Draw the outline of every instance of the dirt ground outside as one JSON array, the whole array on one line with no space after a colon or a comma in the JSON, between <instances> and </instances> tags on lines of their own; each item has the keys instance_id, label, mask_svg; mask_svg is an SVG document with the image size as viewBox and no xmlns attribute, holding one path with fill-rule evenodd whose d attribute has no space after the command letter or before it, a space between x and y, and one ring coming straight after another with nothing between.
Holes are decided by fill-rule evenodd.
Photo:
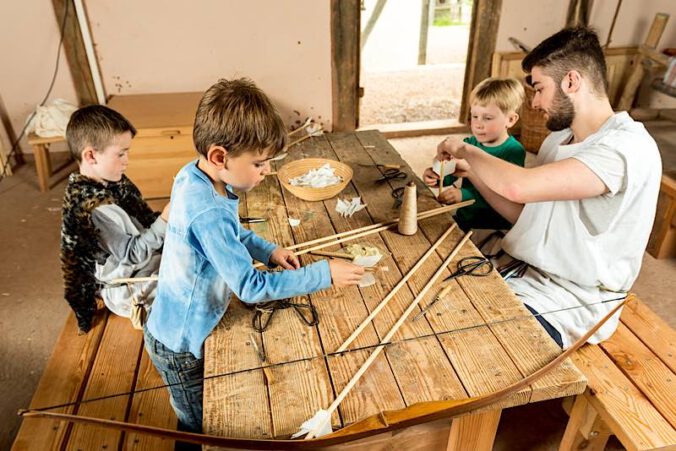
<instances>
[{"instance_id":1,"label":"dirt ground outside","mask_svg":"<svg viewBox=\"0 0 676 451\"><path fill-rule=\"evenodd\" d=\"M393 1L387 3L362 49L361 60L360 86L364 88L364 95L360 101L360 126L376 124L415 122L434 120L452 120L458 117L463 84L469 34L469 24L435 26L430 22L427 46L426 64L418 65L418 49L420 34L420 2L407 2ZM370 16L367 3L367 10L362 13L362 28ZM465 5L464 18L468 18L471 11L471 5Z\"/></svg>"}]
</instances>

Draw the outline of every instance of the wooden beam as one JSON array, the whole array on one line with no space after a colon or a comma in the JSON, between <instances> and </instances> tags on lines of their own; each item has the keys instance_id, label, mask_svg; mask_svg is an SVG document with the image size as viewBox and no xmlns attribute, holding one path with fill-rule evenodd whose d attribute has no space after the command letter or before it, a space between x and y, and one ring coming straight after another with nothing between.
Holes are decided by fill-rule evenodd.
<instances>
[{"instance_id":1,"label":"wooden beam","mask_svg":"<svg viewBox=\"0 0 676 451\"><path fill-rule=\"evenodd\" d=\"M65 12L67 11L66 23L63 32L63 44L65 55L67 60L78 99L79 105L94 104L98 103L92 75L89 66L79 24L77 18L75 8L71 0L52 0L52 2L58 26L60 31L63 21Z\"/></svg>"},{"instance_id":2,"label":"wooden beam","mask_svg":"<svg viewBox=\"0 0 676 451\"><path fill-rule=\"evenodd\" d=\"M421 22L419 34L418 65L422 65L426 64L427 54L427 47L430 23L434 13L434 7L431 3L431 0L422 0L421 5Z\"/></svg>"},{"instance_id":3,"label":"wooden beam","mask_svg":"<svg viewBox=\"0 0 676 451\"><path fill-rule=\"evenodd\" d=\"M567 14L566 27L581 26L587 26L589 22L590 13L593 6L593 0L570 0Z\"/></svg>"},{"instance_id":4,"label":"wooden beam","mask_svg":"<svg viewBox=\"0 0 676 451\"><path fill-rule=\"evenodd\" d=\"M469 110L469 95L472 89L481 81L491 75L491 59L496 47L497 34L502 4L502 0L475 0L473 8L467 56L462 100L459 117L460 122L465 123Z\"/></svg>"},{"instance_id":5,"label":"wooden beam","mask_svg":"<svg viewBox=\"0 0 676 451\"><path fill-rule=\"evenodd\" d=\"M361 34L361 38L360 49L363 50L371 33L381 14L387 1L388 0L378 0L369 19L366 24L364 29Z\"/></svg>"},{"instance_id":6,"label":"wooden beam","mask_svg":"<svg viewBox=\"0 0 676 451\"><path fill-rule=\"evenodd\" d=\"M332 131L353 131L358 127L359 104L359 87L360 53L359 45L360 35L360 0L331 0L331 36L332 70L333 127Z\"/></svg>"}]
</instances>

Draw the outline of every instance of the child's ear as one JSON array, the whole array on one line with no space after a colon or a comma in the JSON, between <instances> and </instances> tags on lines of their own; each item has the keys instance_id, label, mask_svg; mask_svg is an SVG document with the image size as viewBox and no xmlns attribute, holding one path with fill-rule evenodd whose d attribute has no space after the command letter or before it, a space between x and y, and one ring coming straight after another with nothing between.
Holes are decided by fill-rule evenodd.
<instances>
[{"instance_id":1,"label":"child's ear","mask_svg":"<svg viewBox=\"0 0 676 451\"><path fill-rule=\"evenodd\" d=\"M227 169L227 157L228 151L222 146L214 145L212 144L209 148L207 154L207 161L213 165L218 169Z\"/></svg>"},{"instance_id":2,"label":"child's ear","mask_svg":"<svg viewBox=\"0 0 676 451\"><path fill-rule=\"evenodd\" d=\"M81 154L81 159L82 161L88 163L86 164L92 165L96 164L96 151L93 147L89 146L86 146L83 150Z\"/></svg>"},{"instance_id":3,"label":"child's ear","mask_svg":"<svg viewBox=\"0 0 676 451\"><path fill-rule=\"evenodd\" d=\"M520 117L518 113L514 112L513 112L509 114L506 126L507 129L511 128L516 124Z\"/></svg>"}]
</instances>

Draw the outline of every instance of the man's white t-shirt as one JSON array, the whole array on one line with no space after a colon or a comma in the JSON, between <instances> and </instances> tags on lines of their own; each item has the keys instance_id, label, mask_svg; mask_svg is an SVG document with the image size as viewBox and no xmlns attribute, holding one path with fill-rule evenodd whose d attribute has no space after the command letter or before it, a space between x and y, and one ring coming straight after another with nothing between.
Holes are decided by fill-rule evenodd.
<instances>
[{"instance_id":1,"label":"man's white t-shirt","mask_svg":"<svg viewBox=\"0 0 676 451\"><path fill-rule=\"evenodd\" d=\"M637 277L654 219L661 176L661 160L656 144L641 123L633 121L625 111L614 115L595 133L579 143L567 145L573 133L568 129L550 134L542 145L537 157L537 166L574 157L592 170L606 185L608 192L600 196L579 200L538 202L526 204L516 223L503 239L503 247L510 255L531 265L522 278L508 280L508 284L525 303L543 315L546 320L561 333L564 348L569 346L616 306L616 302L600 303L601 301L620 297L629 290ZM612 335L619 321L619 312L588 341L596 344ZM569 309L556 313L545 313L561 309Z\"/></svg>"}]
</instances>

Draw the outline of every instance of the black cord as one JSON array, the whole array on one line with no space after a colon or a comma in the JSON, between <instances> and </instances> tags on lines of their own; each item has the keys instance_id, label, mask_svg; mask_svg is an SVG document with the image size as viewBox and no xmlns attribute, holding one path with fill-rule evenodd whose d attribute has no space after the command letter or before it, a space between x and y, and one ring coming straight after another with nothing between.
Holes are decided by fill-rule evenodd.
<instances>
[{"instance_id":1,"label":"black cord","mask_svg":"<svg viewBox=\"0 0 676 451\"><path fill-rule=\"evenodd\" d=\"M626 296L604 300L597 302L532 314L530 313L510 318L454 329L430 333L388 342L362 346L348 349L338 352L333 352L294 359L282 362L241 369L226 373L221 373L203 377L205 381L220 378L247 373L253 371L268 369L298 363L312 361L319 359L326 359L330 357L342 357L347 354L373 349L380 347L387 348L397 345L428 338L469 331L481 328L522 320L526 320L560 312L625 300ZM184 382L165 384L122 392L55 405L27 409L27 411L34 412L44 411L73 406L124 396L128 396L180 385Z\"/></svg>"},{"instance_id":2,"label":"black cord","mask_svg":"<svg viewBox=\"0 0 676 451\"><path fill-rule=\"evenodd\" d=\"M68 15L70 0L65 0L64 14L61 25L60 32L61 36L58 47L54 72L48 89L43 99L38 106L43 106L49 97L53 89L58 72L62 45L64 40L64 34L66 22ZM37 107L30 116L23 128L11 147L10 153L7 155L7 159L0 174L0 183L4 178L12 158L14 157L18 150L18 144L23 137L27 129L37 112Z\"/></svg>"}]
</instances>

